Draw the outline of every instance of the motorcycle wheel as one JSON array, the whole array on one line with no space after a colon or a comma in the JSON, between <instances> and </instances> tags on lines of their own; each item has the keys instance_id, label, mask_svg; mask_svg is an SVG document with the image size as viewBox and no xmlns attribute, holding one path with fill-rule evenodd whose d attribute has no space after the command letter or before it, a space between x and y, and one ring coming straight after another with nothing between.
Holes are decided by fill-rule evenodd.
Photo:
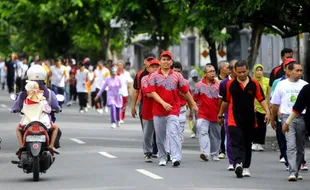
<instances>
[{"instance_id":1,"label":"motorcycle wheel","mask_svg":"<svg viewBox=\"0 0 310 190\"><path fill-rule=\"evenodd\" d=\"M33 156L33 181L39 181L40 167L39 156L35 156L34 158Z\"/></svg>"}]
</instances>

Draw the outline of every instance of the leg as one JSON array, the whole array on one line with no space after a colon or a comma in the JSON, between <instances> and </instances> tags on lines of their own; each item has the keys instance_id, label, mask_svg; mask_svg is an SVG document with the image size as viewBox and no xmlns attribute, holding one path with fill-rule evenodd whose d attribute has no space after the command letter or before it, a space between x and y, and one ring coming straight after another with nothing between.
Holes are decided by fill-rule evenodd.
<instances>
[{"instance_id":1,"label":"leg","mask_svg":"<svg viewBox=\"0 0 310 190\"><path fill-rule=\"evenodd\" d=\"M95 101L96 94L95 90L94 92L91 92L91 106L96 108L97 109L98 109L96 104L98 103Z\"/></svg>"},{"instance_id":2,"label":"leg","mask_svg":"<svg viewBox=\"0 0 310 190\"><path fill-rule=\"evenodd\" d=\"M244 144L245 156L245 157L243 165L244 168L249 168L251 164L252 150L251 148L253 140L253 133L254 129L252 128L245 128L243 131Z\"/></svg>"},{"instance_id":3,"label":"leg","mask_svg":"<svg viewBox=\"0 0 310 190\"><path fill-rule=\"evenodd\" d=\"M276 133L277 139L280 151L280 159L282 158L286 158L285 159L287 163L287 153L286 155L287 149L286 142L286 138L282 131L282 124L277 118ZM282 121L287 121L283 119L282 119Z\"/></svg>"},{"instance_id":4,"label":"leg","mask_svg":"<svg viewBox=\"0 0 310 190\"><path fill-rule=\"evenodd\" d=\"M287 143L287 156L289 167L289 175L295 175L297 174L299 169L297 163L297 155L296 138L296 120L293 120L293 121L289 127L289 132L285 133L285 135Z\"/></svg>"},{"instance_id":5,"label":"leg","mask_svg":"<svg viewBox=\"0 0 310 190\"><path fill-rule=\"evenodd\" d=\"M216 156L216 158L219 154L219 152L221 144L221 127L215 122L210 122L209 125L209 129L210 145L211 145L210 148L211 156Z\"/></svg>"},{"instance_id":6,"label":"leg","mask_svg":"<svg viewBox=\"0 0 310 190\"><path fill-rule=\"evenodd\" d=\"M116 106L116 119L118 123L120 120L121 108L117 108Z\"/></svg>"},{"instance_id":7,"label":"leg","mask_svg":"<svg viewBox=\"0 0 310 190\"><path fill-rule=\"evenodd\" d=\"M86 108L87 107L88 97L88 93L83 93L83 107Z\"/></svg>"},{"instance_id":8,"label":"leg","mask_svg":"<svg viewBox=\"0 0 310 190\"><path fill-rule=\"evenodd\" d=\"M253 138L253 143L257 143L258 144L263 145L265 144L266 130L266 123L264 122L265 116L266 115L258 112L256 112L256 115L258 127L255 130L255 135L253 136L254 140Z\"/></svg>"},{"instance_id":9,"label":"leg","mask_svg":"<svg viewBox=\"0 0 310 190\"><path fill-rule=\"evenodd\" d=\"M225 119L224 121L224 125L226 133L226 147L227 155L229 163L230 164L234 164L232 153L232 143L228 127L228 119Z\"/></svg>"},{"instance_id":10,"label":"leg","mask_svg":"<svg viewBox=\"0 0 310 190\"><path fill-rule=\"evenodd\" d=\"M79 102L80 110L81 112L83 109L83 95L81 94L84 94L79 92L78 95Z\"/></svg>"},{"instance_id":11,"label":"leg","mask_svg":"<svg viewBox=\"0 0 310 190\"><path fill-rule=\"evenodd\" d=\"M209 129L209 125L210 125L209 121L202 119L198 119L197 122L197 127L199 134L199 139L200 149L201 153L202 153L208 157L209 155L210 157L210 146Z\"/></svg>"},{"instance_id":12,"label":"leg","mask_svg":"<svg viewBox=\"0 0 310 190\"><path fill-rule=\"evenodd\" d=\"M244 163L245 153L245 148L244 143L243 132L239 127L229 126L228 127L228 128L232 143L232 154L234 162L234 166L236 166L236 164L240 164Z\"/></svg>"},{"instance_id":13,"label":"leg","mask_svg":"<svg viewBox=\"0 0 310 190\"><path fill-rule=\"evenodd\" d=\"M300 168L302 163L303 165L304 163L305 157L304 146L305 142L305 138L306 128L303 116L301 116L295 119L297 121L293 124L296 124L296 142L297 154L297 158L296 163L297 161L297 167L298 168L297 172Z\"/></svg>"},{"instance_id":14,"label":"leg","mask_svg":"<svg viewBox=\"0 0 310 190\"><path fill-rule=\"evenodd\" d=\"M23 147L23 141L22 130L19 125L16 129L16 133L18 142L20 147Z\"/></svg>"},{"instance_id":15,"label":"leg","mask_svg":"<svg viewBox=\"0 0 310 190\"><path fill-rule=\"evenodd\" d=\"M182 106L180 110L179 120L180 126L179 124L180 135L181 143L183 143L184 139L184 131L186 119L186 106Z\"/></svg>"},{"instance_id":16,"label":"leg","mask_svg":"<svg viewBox=\"0 0 310 190\"><path fill-rule=\"evenodd\" d=\"M143 125L145 126L144 129L143 133L144 135L143 142L144 140L143 145L143 150L145 155L151 155L152 153L153 148L152 145L154 129L154 124L153 120L144 120L143 118Z\"/></svg>"},{"instance_id":17,"label":"leg","mask_svg":"<svg viewBox=\"0 0 310 190\"><path fill-rule=\"evenodd\" d=\"M58 127L55 125L54 124L53 128L49 129L51 130L51 139L49 147L52 148L54 148L55 142L57 135L58 131Z\"/></svg>"},{"instance_id":18,"label":"leg","mask_svg":"<svg viewBox=\"0 0 310 190\"><path fill-rule=\"evenodd\" d=\"M52 85L52 90L57 96L58 92L58 87L54 85Z\"/></svg>"},{"instance_id":19,"label":"leg","mask_svg":"<svg viewBox=\"0 0 310 190\"><path fill-rule=\"evenodd\" d=\"M165 150L166 132L166 117L163 116L163 117L154 116L154 124L156 135L156 139L158 150L158 152L160 160L166 160L167 158L166 150Z\"/></svg>"},{"instance_id":20,"label":"leg","mask_svg":"<svg viewBox=\"0 0 310 190\"><path fill-rule=\"evenodd\" d=\"M107 105L106 106L107 102L107 92L105 89L102 94L102 107L106 107Z\"/></svg>"},{"instance_id":21,"label":"leg","mask_svg":"<svg viewBox=\"0 0 310 190\"><path fill-rule=\"evenodd\" d=\"M157 145L156 142L156 133L154 130L153 137L152 147L153 147L152 153L153 155L157 155L158 151Z\"/></svg>"},{"instance_id":22,"label":"leg","mask_svg":"<svg viewBox=\"0 0 310 190\"><path fill-rule=\"evenodd\" d=\"M116 106L114 105L110 105L110 113L111 121L112 125L114 123L116 123L116 117L115 119L116 111Z\"/></svg>"},{"instance_id":23,"label":"leg","mask_svg":"<svg viewBox=\"0 0 310 190\"><path fill-rule=\"evenodd\" d=\"M127 104L128 97L126 96L127 97L123 97L123 102L121 112L121 118L119 118L123 121L125 117L126 108Z\"/></svg>"},{"instance_id":24,"label":"leg","mask_svg":"<svg viewBox=\"0 0 310 190\"><path fill-rule=\"evenodd\" d=\"M102 99L100 96L99 99L96 103L96 108L99 109L102 107ZM100 91L97 87L96 89L95 94L98 95L96 94ZM106 92L105 90L103 93Z\"/></svg>"},{"instance_id":25,"label":"leg","mask_svg":"<svg viewBox=\"0 0 310 190\"><path fill-rule=\"evenodd\" d=\"M221 142L220 149L220 153L225 154L226 154L225 140L226 134L224 125L222 126L221 127Z\"/></svg>"}]
</instances>

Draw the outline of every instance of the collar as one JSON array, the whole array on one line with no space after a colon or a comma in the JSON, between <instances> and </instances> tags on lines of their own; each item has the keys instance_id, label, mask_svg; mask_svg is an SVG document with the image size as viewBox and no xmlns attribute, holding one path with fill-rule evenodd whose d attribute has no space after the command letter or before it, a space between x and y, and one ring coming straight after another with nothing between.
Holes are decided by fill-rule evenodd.
<instances>
[{"instance_id":1,"label":"collar","mask_svg":"<svg viewBox=\"0 0 310 190\"><path fill-rule=\"evenodd\" d=\"M172 68L171 70L170 68L168 75L172 74L173 72ZM159 74L163 74L161 69L161 67L158 71Z\"/></svg>"},{"instance_id":2,"label":"collar","mask_svg":"<svg viewBox=\"0 0 310 190\"><path fill-rule=\"evenodd\" d=\"M117 72L117 76L121 76L119 75L124 74L124 71L120 72Z\"/></svg>"},{"instance_id":3,"label":"collar","mask_svg":"<svg viewBox=\"0 0 310 190\"><path fill-rule=\"evenodd\" d=\"M202 81L201 79L202 83L207 84L207 81L205 77L203 77ZM211 83L212 84L216 83L215 82L215 79L213 79Z\"/></svg>"},{"instance_id":4,"label":"collar","mask_svg":"<svg viewBox=\"0 0 310 190\"><path fill-rule=\"evenodd\" d=\"M35 102L27 98L25 100L25 104L30 105L37 104L39 102Z\"/></svg>"}]
</instances>

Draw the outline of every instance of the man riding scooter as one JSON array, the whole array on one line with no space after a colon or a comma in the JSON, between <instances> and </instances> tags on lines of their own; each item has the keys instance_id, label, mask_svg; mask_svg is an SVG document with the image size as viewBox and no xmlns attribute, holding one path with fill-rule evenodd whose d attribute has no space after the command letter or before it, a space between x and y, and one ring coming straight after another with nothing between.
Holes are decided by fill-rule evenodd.
<instances>
[{"instance_id":1,"label":"man riding scooter","mask_svg":"<svg viewBox=\"0 0 310 190\"><path fill-rule=\"evenodd\" d=\"M55 93L47 88L44 81L46 79L47 75L47 74L44 68L40 65L33 65L28 69L27 73L28 81L34 81L38 83L39 87L39 89L43 91L43 95L46 99L48 103L52 110L52 112L51 113L55 112L57 113L61 111L61 109L58 103ZM51 139L51 142L55 142L54 146L49 147L53 149L55 153L59 153L56 149L60 147L59 144L59 140L61 136L61 132L57 126L53 123L56 119L51 115L53 114L49 114L49 117L51 122L53 126L49 132L48 132ZM20 112L23 108L24 101L26 100L28 95L26 91L22 91L18 96L11 110L14 113ZM23 145L22 140L22 133L23 131L19 124L16 131L18 141L21 147L17 152L18 153L21 149ZM57 135L52 135L54 129L57 129Z\"/></svg>"}]
</instances>

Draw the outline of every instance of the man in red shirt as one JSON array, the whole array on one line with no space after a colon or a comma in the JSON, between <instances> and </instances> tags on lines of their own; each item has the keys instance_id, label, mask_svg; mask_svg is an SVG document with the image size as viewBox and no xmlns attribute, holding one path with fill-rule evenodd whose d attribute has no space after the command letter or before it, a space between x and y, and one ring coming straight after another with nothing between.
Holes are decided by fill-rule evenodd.
<instances>
[{"instance_id":1,"label":"man in red shirt","mask_svg":"<svg viewBox=\"0 0 310 190\"><path fill-rule=\"evenodd\" d=\"M259 101L266 113L265 122L269 122L270 118L270 113L269 109L265 100L264 94L260 85L258 81L248 76L249 71L247 63L244 61L238 61L235 65L235 69L237 77L227 82L225 91L223 96L223 100L218 116L218 122L223 124L223 114L229 102L228 113L228 128L232 143L232 151L235 169L235 171L237 178L250 177L250 173L249 168L251 163L252 149L251 151L252 141L252 137L254 129L256 123L255 119L254 102L255 98Z\"/></svg>"},{"instance_id":2,"label":"man in red shirt","mask_svg":"<svg viewBox=\"0 0 310 190\"><path fill-rule=\"evenodd\" d=\"M211 64L207 64L204 69L205 77L201 81L197 83L194 94L194 99L199 105L198 117L197 124L197 128L199 131L199 141L201 153L200 158L205 161L208 161L209 155L215 161L219 161L219 158L218 158L221 140L221 127L217 123L217 116L219 105L219 82L215 78L216 73L215 69Z\"/></svg>"},{"instance_id":3,"label":"man in red shirt","mask_svg":"<svg viewBox=\"0 0 310 190\"><path fill-rule=\"evenodd\" d=\"M153 112L152 113L153 105L153 99L148 97L147 97L145 92L149 81L150 75L158 70L160 66L159 61L155 59L151 60L153 61L148 62L147 68L149 72L149 75L143 77L141 81L141 87L143 103L142 106L142 114L143 132L144 136L143 145L143 149L145 156L145 162L152 162L152 156L153 146L152 144L154 131Z\"/></svg>"},{"instance_id":4,"label":"man in red shirt","mask_svg":"<svg viewBox=\"0 0 310 190\"><path fill-rule=\"evenodd\" d=\"M155 100L153 106L154 122L156 134L156 139L159 152L159 156L160 160L159 165L161 166L165 166L167 161L167 154L165 150L166 132L167 130L167 138L169 138L169 144L171 152L172 162L173 166L177 166L180 165L181 157L181 143L179 127L179 121L180 105L179 90L185 95L191 109L195 111L198 110L197 106L192 97L189 91L189 89L184 78L180 73L172 71L171 67L173 63L172 58L172 54L167 51L163 51L160 56L160 61L161 69L151 75L149 80L149 84L146 91L148 97L151 97Z\"/></svg>"}]
</instances>

